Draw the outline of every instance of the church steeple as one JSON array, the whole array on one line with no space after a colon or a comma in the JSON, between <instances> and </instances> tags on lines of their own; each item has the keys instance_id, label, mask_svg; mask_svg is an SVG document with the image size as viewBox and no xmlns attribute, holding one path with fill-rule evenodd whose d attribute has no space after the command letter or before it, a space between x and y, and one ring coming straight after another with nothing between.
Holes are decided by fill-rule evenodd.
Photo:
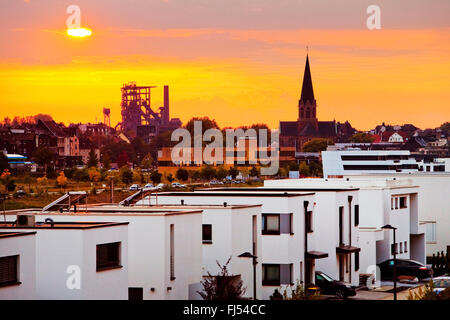
<instances>
[{"instance_id":1,"label":"church steeple","mask_svg":"<svg viewBox=\"0 0 450 320\"><path fill-rule=\"evenodd\" d=\"M316 107L316 101L314 95L313 86L312 81L308 54L307 54L305 67L302 86L301 96L299 102L299 106L298 121L302 123L307 123L305 122L312 123L317 128Z\"/></svg>"},{"instance_id":2,"label":"church steeple","mask_svg":"<svg viewBox=\"0 0 450 320\"><path fill-rule=\"evenodd\" d=\"M308 100L312 103L314 100L314 95L312 82L308 55L307 55L305 68L304 73L302 89L301 94L301 99L299 100L304 101L305 105Z\"/></svg>"}]
</instances>

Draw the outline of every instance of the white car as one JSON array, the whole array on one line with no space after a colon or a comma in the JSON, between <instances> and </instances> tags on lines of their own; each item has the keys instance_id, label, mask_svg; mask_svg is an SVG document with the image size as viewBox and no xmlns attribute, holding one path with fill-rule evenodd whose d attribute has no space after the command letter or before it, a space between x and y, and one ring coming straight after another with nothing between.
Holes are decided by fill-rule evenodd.
<instances>
[{"instance_id":1,"label":"white car","mask_svg":"<svg viewBox=\"0 0 450 320\"><path fill-rule=\"evenodd\" d=\"M153 184L149 183L147 183L144 187L144 189L154 189L155 188Z\"/></svg>"},{"instance_id":2,"label":"white car","mask_svg":"<svg viewBox=\"0 0 450 320\"><path fill-rule=\"evenodd\" d=\"M172 187L177 188L185 188L186 186L187 185L181 184L178 182L173 182L172 185Z\"/></svg>"},{"instance_id":3,"label":"white car","mask_svg":"<svg viewBox=\"0 0 450 320\"><path fill-rule=\"evenodd\" d=\"M134 184L130 186L129 190L132 191L136 191L140 189L140 186L138 184Z\"/></svg>"},{"instance_id":4,"label":"white car","mask_svg":"<svg viewBox=\"0 0 450 320\"><path fill-rule=\"evenodd\" d=\"M450 287L450 276L441 276L433 279L434 291L437 293L439 293Z\"/></svg>"},{"instance_id":5,"label":"white car","mask_svg":"<svg viewBox=\"0 0 450 320\"><path fill-rule=\"evenodd\" d=\"M155 188L155 189L160 190L164 188L165 186L166 188L166 185L162 183L158 184Z\"/></svg>"}]
</instances>

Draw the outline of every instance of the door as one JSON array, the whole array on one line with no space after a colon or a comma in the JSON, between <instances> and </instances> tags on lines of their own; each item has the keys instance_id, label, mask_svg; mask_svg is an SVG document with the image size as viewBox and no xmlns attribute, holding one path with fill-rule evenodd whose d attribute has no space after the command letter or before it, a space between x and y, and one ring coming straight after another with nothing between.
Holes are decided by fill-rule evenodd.
<instances>
[{"instance_id":1,"label":"door","mask_svg":"<svg viewBox=\"0 0 450 320\"><path fill-rule=\"evenodd\" d=\"M130 287L129 289L128 287L128 300L133 301L139 300L143 300L143 288L134 288Z\"/></svg>"}]
</instances>

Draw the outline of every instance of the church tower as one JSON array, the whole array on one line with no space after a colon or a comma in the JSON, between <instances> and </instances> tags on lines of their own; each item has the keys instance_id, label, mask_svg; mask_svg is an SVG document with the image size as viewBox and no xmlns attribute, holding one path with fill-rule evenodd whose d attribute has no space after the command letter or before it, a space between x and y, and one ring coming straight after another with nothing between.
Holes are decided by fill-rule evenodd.
<instances>
[{"instance_id":1,"label":"church tower","mask_svg":"<svg viewBox=\"0 0 450 320\"><path fill-rule=\"evenodd\" d=\"M301 96L299 102L299 106L298 121L301 127L306 124L311 124L317 129L318 124L316 114L316 101L314 95L313 87L312 82L308 55L307 55L305 68L302 87Z\"/></svg>"}]
</instances>

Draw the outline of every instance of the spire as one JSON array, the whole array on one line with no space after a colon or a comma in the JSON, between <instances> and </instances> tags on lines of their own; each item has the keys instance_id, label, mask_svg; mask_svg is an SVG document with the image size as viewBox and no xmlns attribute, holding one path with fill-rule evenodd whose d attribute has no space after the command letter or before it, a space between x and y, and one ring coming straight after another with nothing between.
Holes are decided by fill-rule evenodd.
<instances>
[{"instance_id":1,"label":"spire","mask_svg":"<svg viewBox=\"0 0 450 320\"><path fill-rule=\"evenodd\" d=\"M312 82L310 69L309 62L309 58L307 53L307 55L303 81L301 96L300 100L304 103L309 100L311 104L314 100L314 95Z\"/></svg>"}]
</instances>

